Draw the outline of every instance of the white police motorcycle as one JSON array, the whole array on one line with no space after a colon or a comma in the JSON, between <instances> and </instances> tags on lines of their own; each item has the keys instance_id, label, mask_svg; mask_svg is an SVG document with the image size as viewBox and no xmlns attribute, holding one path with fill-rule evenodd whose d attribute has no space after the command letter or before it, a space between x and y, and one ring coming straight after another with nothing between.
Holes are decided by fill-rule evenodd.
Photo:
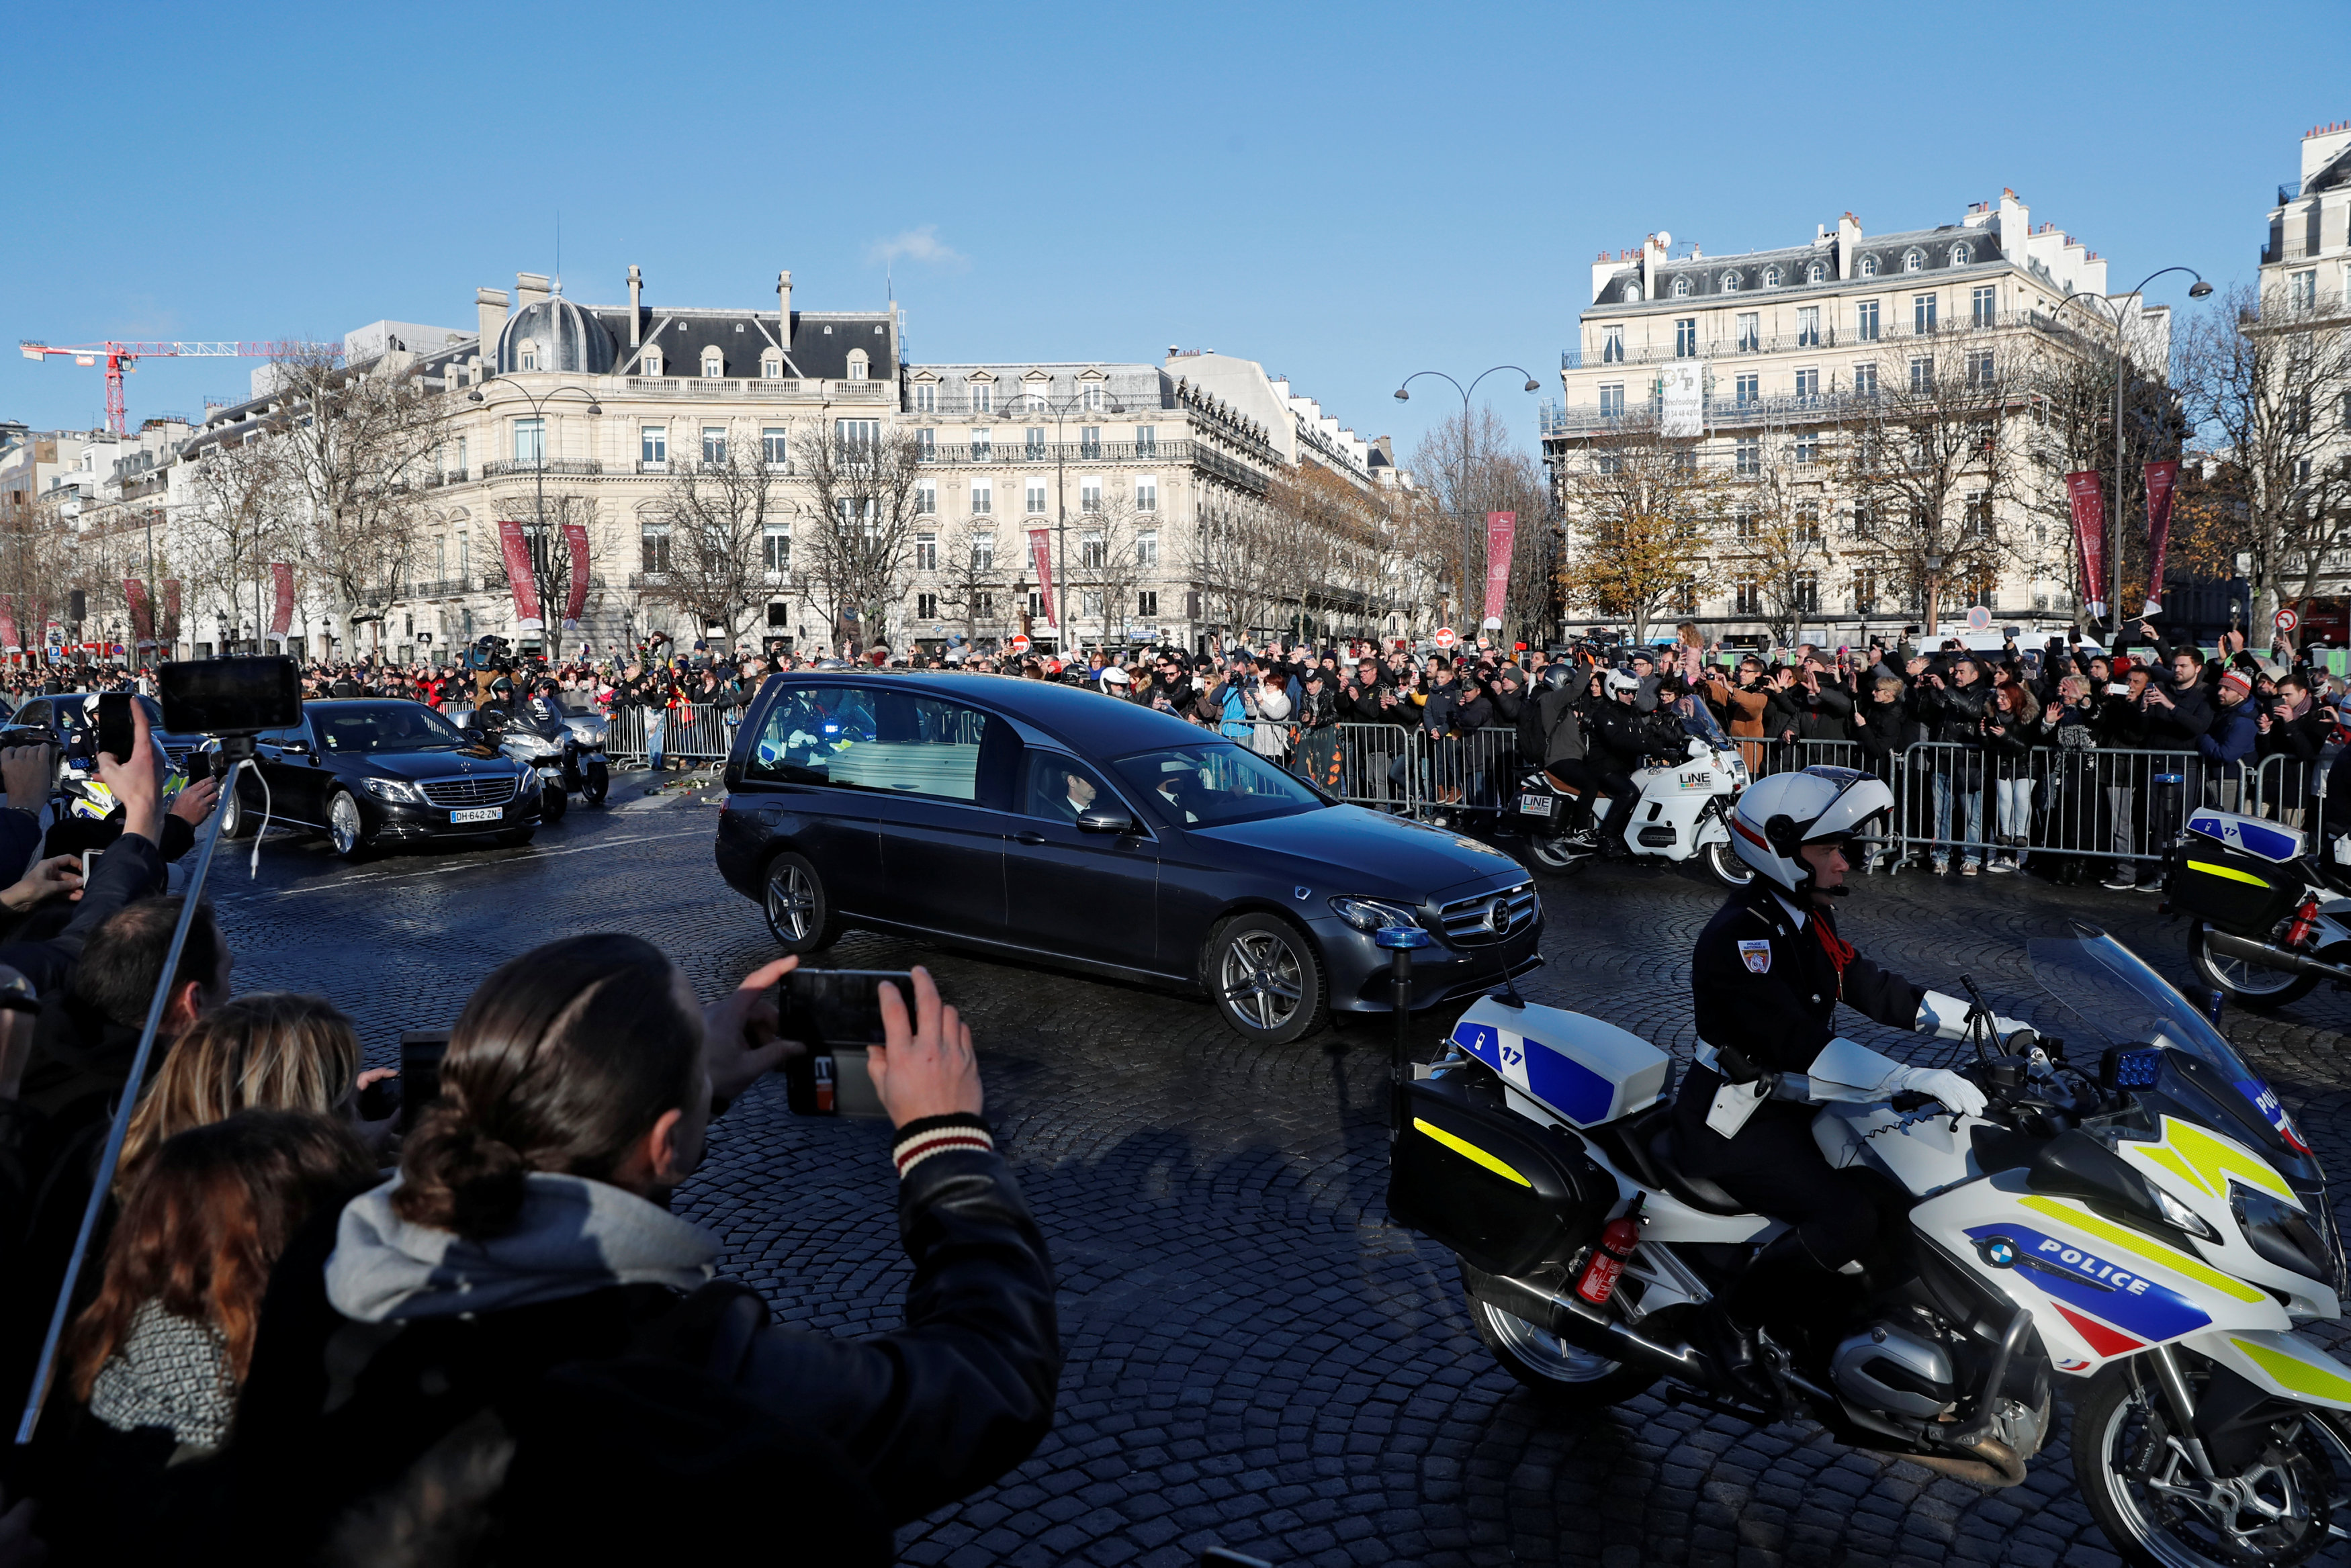
<instances>
[{"instance_id":1,"label":"white police motorcycle","mask_svg":"<svg viewBox=\"0 0 2351 1568\"><path fill-rule=\"evenodd\" d=\"M1399 1088L1389 1203L1394 1217L1455 1251L1476 1333L1502 1366L1549 1403L1586 1409L1625 1403L1664 1379L1668 1401L1755 1422L1805 1416L1843 1442L1989 1487L2019 1484L2051 1436L2060 1378L2074 1408L2071 1462L2086 1506L2126 1559L2169 1567L2299 1563L2342 1537L2351 1521L2351 1370L2296 1328L2337 1320L2346 1269L2323 1169L2279 1100L2200 1014L2133 954L2095 928L2076 923L2071 936L2029 943L2038 1023L1998 1038L1980 993L1966 1016L1974 1059L1959 1070L1986 1098L1982 1115L1956 1114L1921 1094L1840 1101L1822 1092L1813 1136L1833 1167L1868 1166L1912 1196L1907 1263L1873 1262L1800 1345L1757 1340L1777 1408L1708 1356L1699 1314L1784 1227L1681 1169L1672 1118L1672 1060L1650 1043L1598 1019L1492 995L1468 1009L1436 1064ZM1925 1075L1853 1045L1894 1084Z\"/></svg>"},{"instance_id":2,"label":"white police motorcycle","mask_svg":"<svg viewBox=\"0 0 2351 1568\"><path fill-rule=\"evenodd\" d=\"M1750 780L1745 759L1699 700L1687 694L1662 713L1678 720L1687 739L1684 757L1642 768L1631 775L1640 797L1625 827L1625 846L1633 858L1677 863L1696 858L1724 888L1745 888L1755 875L1732 848L1729 823L1733 803ZM1571 875L1601 855L1600 826L1608 813L1609 796L1583 799L1586 792L1537 766L1521 772L1517 791L1505 813L1511 826L1526 836L1530 852L1540 866Z\"/></svg>"}]
</instances>

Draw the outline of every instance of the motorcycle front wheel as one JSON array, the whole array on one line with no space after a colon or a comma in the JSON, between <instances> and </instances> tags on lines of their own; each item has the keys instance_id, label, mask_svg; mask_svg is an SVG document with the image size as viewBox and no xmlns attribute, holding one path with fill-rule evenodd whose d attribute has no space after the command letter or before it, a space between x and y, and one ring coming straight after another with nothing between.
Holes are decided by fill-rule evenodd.
<instances>
[{"instance_id":1,"label":"motorcycle front wheel","mask_svg":"<svg viewBox=\"0 0 2351 1568\"><path fill-rule=\"evenodd\" d=\"M584 799L591 805L601 805L608 794L610 783L608 764L600 759L590 762L587 768L582 791Z\"/></svg>"},{"instance_id":2,"label":"motorcycle front wheel","mask_svg":"<svg viewBox=\"0 0 2351 1568\"><path fill-rule=\"evenodd\" d=\"M1726 840L1715 840L1700 849L1699 858L1708 874L1726 888L1736 890L1746 887L1752 882L1756 872L1737 855L1731 844Z\"/></svg>"},{"instance_id":3,"label":"motorcycle front wheel","mask_svg":"<svg viewBox=\"0 0 2351 1568\"><path fill-rule=\"evenodd\" d=\"M2308 995L2318 984L2318 977L2294 974L2238 957L2215 953L2209 945L2207 922L2194 921L2189 936L2190 961L2198 977L2206 986L2222 991L2233 1002L2256 1009L2272 1009L2285 1006Z\"/></svg>"},{"instance_id":4,"label":"motorcycle front wheel","mask_svg":"<svg viewBox=\"0 0 2351 1568\"><path fill-rule=\"evenodd\" d=\"M1499 1364L1541 1402L1563 1409L1596 1409L1622 1403L1648 1389L1657 1379L1656 1374L1613 1360L1564 1341L1542 1327L1478 1299L1473 1286L1480 1272L1468 1262L1458 1261L1473 1331Z\"/></svg>"},{"instance_id":5,"label":"motorcycle front wheel","mask_svg":"<svg viewBox=\"0 0 2351 1568\"><path fill-rule=\"evenodd\" d=\"M1528 849L1541 867L1565 875L1579 873L1593 856L1590 849L1573 847L1566 838L1531 836L1528 840Z\"/></svg>"},{"instance_id":6,"label":"motorcycle front wheel","mask_svg":"<svg viewBox=\"0 0 2351 1568\"><path fill-rule=\"evenodd\" d=\"M2270 1423L2251 1451L2215 1488L2202 1481L2172 1432L2170 1409L2151 1372L2141 1375L2142 1356L2108 1364L2094 1376L2076 1410L2072 1455L2078 1487L2095 1521L2125 1559L2146 1568L2244 1568L2250 1564L2292 1565L2305 1562L2328 1543L2351 1512L2351 1428L2336 1414L2308 1407L2294 1408Z\"/></svg>"}]
</instances>

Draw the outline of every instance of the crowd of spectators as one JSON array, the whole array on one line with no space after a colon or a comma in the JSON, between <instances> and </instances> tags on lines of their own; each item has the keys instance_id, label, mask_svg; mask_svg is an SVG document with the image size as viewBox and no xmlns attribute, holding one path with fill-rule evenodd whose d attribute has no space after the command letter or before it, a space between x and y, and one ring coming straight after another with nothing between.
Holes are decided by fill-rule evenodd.
<instances>
[{"instance_id":1,"label":"crowd of spectators","mask_svg":"<svg viewBox=\"0 0 2351 1568\"><path fill-rule=\"evenodd\" d=\"M152 1560L451 1563L598 1561L674 1552L683 1528L701 1549L773 1556L780 1520L805 1561L884 1563L893 1530L1019 1464L1050 1427L1061 1362L1049 1251L990 1136L970 1032L918 969L908 997L888 987L870 1075L893 1125L901 1234L913 1268L901 1329L855 1339L777 1326L756 1293L718 1277L719 1239L671 1211L670 1197L700 1163L710 1121L799 1047L777 1037L776 987L797 961L771 962L707 1007L664 953L634 936L585 936L552 942L482 974L452 1028L433 1099L398 1108L399 1074L366 1069L352 1021L324 996L233 992L230 936L201 906L175 969L162 972L183 901L166 893L164 769L140 713L132 763L101 755L97 767L122 808L118 837L85 883L78 858L34 863L39 801L0 808L0 860L27 867L0 898L0 1405L11 1422L36 1385L43 1341L92 1194L100 1221L75 1292L36 1439L0 1468L0 1566ZM164 1002L153 1054L134 1082L137 1042L159 987ZM121 1158L109 1177L99 1155L118 1114L128 1114Z\"/></svg>"}]
</instances>

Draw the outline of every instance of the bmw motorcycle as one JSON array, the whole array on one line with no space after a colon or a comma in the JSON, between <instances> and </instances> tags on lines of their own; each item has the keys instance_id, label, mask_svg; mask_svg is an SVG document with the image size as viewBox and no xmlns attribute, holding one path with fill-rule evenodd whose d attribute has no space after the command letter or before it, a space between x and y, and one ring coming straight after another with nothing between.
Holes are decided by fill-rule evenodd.
<instances>
[{"instance_id":1,"label":"bmw motorcycle","mask_svg":"<svg viewBox=\"0 0 2351 1568\"><path fill-rule=\"evenodd\" d=\"M537 712L538 701L526 700L508 712L494 709L486 727L482 709L471 710L454 716L462 728L485 728L495 733L497 751L532 769L540 784L542 823L551 824L563 818L571 793L580 793L590 805L601 804L609 793L610 779L603 722L598 715L565 715L549 702L545 712Z\"/></svg>"},{"instance_id":2,"label":"bmw motorcycle","mask_svg":"<svg viewBox=\"0 0 2351 1568\"><path fill-rule=\"evenodd\" d=\"M2189 955L2198 979L2249 1007L2275 1009L2304 998L2323 981L2351 985L2351 837L2336 842L2333 862L2307 853L2303 834L2269 819L2199 808L2167 855L2164 912L2190 916Z\"/></svg>"},{"instance_id":3,"label":"bmw motorcycle","mask_svg":"<svg viewBox=\"0 0 2351 1568\"><path fill-rule=\"evenodd\" d=\"M2019 1484L2050 1438L2060 1379L2069 1393L2074 1479L2099 1526L2130 1562L2172 1567L2300 1563L2351 1526L2351 1371L2295 1328L2339 1317L2346 1262L2320 1165L2278 1099L2199 1014L2133 954L2093 926L2029 946L2045 1025L1992 1039L1991 1009L1977 995L1970 1078L1990 1097L1982 1116L1958 1115L1920 1096L1823 1107L1813 1134L1833 1166L1867 1166L1911 1195L1910 1234L1813 1305L1814 1322L1785 1345L1759 1333L1756 1359L1777 1401L1713 1364L1693 1328L1703 1307L1782 1227L1680 1168L1670 1115L1671 1062L1664 1051L1601 1020L1494 996L1473 1004L1434 1067L1399 1086L1390 1211L1456 1252L1477 1334L1506 1369L1551 1402L1584 1409L1623 1403L1664 1379L1668 1401L1757 1422L1808 1417L1841 1441L1990 1487Z\"/></svg>"},{"instance_id":4,"label":"bmw motorcycle","mask_svg":"<svg viewBox=\"0 0 2351 1568\"><path fill-rule=\"evenodd\" d=\"M1678 864L1695 858L1725 888L1745 888L1755 873L1734 851L1729 823L1737 795L1750 782L1745 759L1701 702L1685 702L1677 717L1687 738L1684 756L1660 760L1631 775L1640 797L1625 830L1626 847L1634 858ZM1522 836L1538 865L1571 875L1601 855L1600 825L1606 817L1609 797L1584 798L1586 792L1538 767L1524 771L1504 818Z\"/></svg>"}]
</instances>

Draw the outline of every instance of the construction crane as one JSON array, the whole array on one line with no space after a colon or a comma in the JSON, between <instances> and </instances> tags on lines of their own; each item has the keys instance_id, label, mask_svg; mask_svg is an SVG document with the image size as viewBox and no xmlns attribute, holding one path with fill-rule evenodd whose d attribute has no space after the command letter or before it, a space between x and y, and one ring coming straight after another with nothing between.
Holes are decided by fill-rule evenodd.
<instances>
[{"instance_id":1,"label":"construction crane","mask_svg":"<svg viewBox=\"0 0 2351 1568\"><path fill-rule=\"evenodd\" d=\"M294 353L340 352L340 346L313 344L297 341L258 342L221 341L110 342L77 346L55 347L23 339L19 351L28 359L40 363L45 358L70 356L78 366L94 367L103 358L106 375L108 427L118 435L128 434L123 377L135 369L135 360L147 358L277 358Z\"/></svg>"}]
</instances>

